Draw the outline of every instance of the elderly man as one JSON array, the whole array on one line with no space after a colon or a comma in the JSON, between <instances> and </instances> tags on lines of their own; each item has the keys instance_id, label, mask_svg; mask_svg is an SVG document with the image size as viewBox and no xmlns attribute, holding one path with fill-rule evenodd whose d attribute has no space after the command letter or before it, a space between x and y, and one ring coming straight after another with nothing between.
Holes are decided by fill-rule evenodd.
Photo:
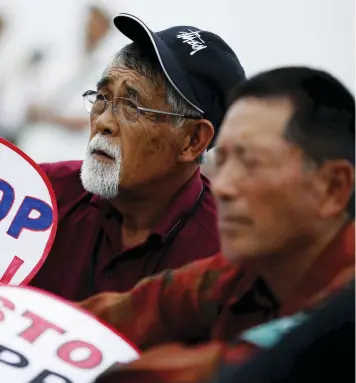
<instances>
[{"instance_id":1,"label":"elderly man","mask_svg":"<svg viewBox=\"0 0 356 383\"><path fill-rule=\"evenodd\" d=\"M82 305L113 325L142 349L159 346L145 352L140 359L113 372L117 381L134 382L198 382L208 380L222 360L242 362L261 348L265 347L308 314L321 301L347 284L354 276L355 237L352 204L354 185L355 133L355 102L348 90L329 74L308 68L291 67L278 69L260 74L247 81L236 91L218 137L216 148L216 171L211 181L218 205L218 223L224 259L218 255L208 260L199 261L180 270L169 272L143 281L130 292L123 294L102 294L87 301ZM214 340L200 347L183 347L176 344L166 345L161 344L174 341L189 343L204 340ZM276 317L280 319L263 328L251 329ZM223 342L235 340L240 336L236 345Z\"/></svg>"},{"instance_id":2,"label":"elderly man","mask_svg":"<svg viewBox=\"0 0 356 383\"><path fill-rule=\"evenodd\" d=\"M219 251L220 245L217 231L215 206L208 182L199 172L199 162L207 148L211 146L225 112L225 98L233 85L240 83L246 76L232 49L217 35L187 26L173 27L154 34L140 19L128 14L121 14L113 20L117 28L134 42L121 50L107 67L95 90L88 90L83 94L85 107L90 115L91 135L85 162L67 162L42 166L52 182L57 198L60 220L56 239L47 261L32 282L33 286L48 290L68 299L80 300L94 293L108 290L123 291L131 288L142 278L168 268L176 268L197 259L210 256Z\"/></svg>"}]
</instances>

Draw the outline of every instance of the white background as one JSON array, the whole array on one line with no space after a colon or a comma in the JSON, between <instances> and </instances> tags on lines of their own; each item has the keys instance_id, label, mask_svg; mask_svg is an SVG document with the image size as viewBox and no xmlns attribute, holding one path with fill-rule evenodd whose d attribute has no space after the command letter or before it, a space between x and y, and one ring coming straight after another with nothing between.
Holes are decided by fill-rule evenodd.
<instances>
[{"instance_id":1,"label":"white background","mask_svg":"<svg viewBox=\"0 0 356 383\"><path fill-rule=\"evenodd\" d=\"M355 12L353 0L221 0L217 1L193 0L170 1L164 0L97 0L92 3L104 4L113 15L119 12L130 12L141 18L154 30L181 24L192 24L200 28L210 30L219 34L230 44L239 57L249 75L261 70L280 65L310 65L323 68L333 73L354 91L355 87L354 65L355 61ZM21 36L17 32L16 41L32 41L36 43L51 44L55 41L58 58L63 51L68 53L68 61L75 53L76 37L79 33L81 7L85 0L30 0L0 0L0 8L16 9L17 28L21 28ZM118 39L118 50L122 44L122 39Z\"/></svg>"}]
</instances>

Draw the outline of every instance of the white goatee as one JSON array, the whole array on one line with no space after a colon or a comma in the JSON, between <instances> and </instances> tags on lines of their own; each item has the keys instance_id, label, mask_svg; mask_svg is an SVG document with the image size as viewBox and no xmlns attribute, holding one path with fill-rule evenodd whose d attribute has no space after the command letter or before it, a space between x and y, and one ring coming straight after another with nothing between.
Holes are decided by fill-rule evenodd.
<instances>
[{"instance_id":1,"label":"white goatee","mask_svg":"<svg viewBox=\"0 0 356 383\"><path fill-rule=\"evenodd\" d=\"M111 199L116 197L119 193L119 187L121 164L121 148L112 144L107 136L98 134L92 138L88 145L86 155L81 168L81 181L85 190L104 199ZM93 156L93 152L97 150L102 151L114 159L112 162L106 162L98 160Z\"/></svg>"}]
</instances>

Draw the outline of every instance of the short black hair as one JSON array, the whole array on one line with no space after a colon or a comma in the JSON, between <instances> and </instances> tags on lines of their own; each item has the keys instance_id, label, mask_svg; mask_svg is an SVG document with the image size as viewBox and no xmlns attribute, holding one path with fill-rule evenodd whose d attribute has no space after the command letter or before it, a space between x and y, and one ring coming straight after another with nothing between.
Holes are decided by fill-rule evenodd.
<instances>
[{"instance_id":1,"label":"short black hair","mask_svg":"<svg viewBox=\"0 0 356 383\"><path fill-rule=\"evenodd\" d=\"M264 98L288 97L294 106L294 112L285 129L285 138L302 148L307 158L318 164L330 159L345 159L355 166L355 98L343 84L330 74L324 71L306 67L293 67L283 67L263 72L250 78L233 90L230 96L229 104L231 105L240 99L249 97ZM348 212L354 216L354 195L348 208Z\"/></svg>"}]
</instances>

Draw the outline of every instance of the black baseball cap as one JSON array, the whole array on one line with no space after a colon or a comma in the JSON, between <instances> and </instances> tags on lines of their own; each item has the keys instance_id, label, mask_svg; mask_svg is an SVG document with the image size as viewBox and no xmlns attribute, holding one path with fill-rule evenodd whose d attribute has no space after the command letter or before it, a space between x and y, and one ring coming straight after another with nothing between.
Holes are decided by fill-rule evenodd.
<instances>
[{"instance_id":1,"label":"black baseball cap","mask_svg":"<svg viewBox=\"0 0 356 383\"><path fill-rule=\"evenodd\" d=\"M114 24L123 34L141 47L148 54L155 54L166 78L181 96L205 118L211 122L215 129L215 137L208 148L212 147L228 105L226 101L231 89L245 80L245 72L237 57L230 47L218 35L190 26L176 26L154 33L138 18L130 14L122 13L114 18Z\"/></svg>"}]
</instances>

